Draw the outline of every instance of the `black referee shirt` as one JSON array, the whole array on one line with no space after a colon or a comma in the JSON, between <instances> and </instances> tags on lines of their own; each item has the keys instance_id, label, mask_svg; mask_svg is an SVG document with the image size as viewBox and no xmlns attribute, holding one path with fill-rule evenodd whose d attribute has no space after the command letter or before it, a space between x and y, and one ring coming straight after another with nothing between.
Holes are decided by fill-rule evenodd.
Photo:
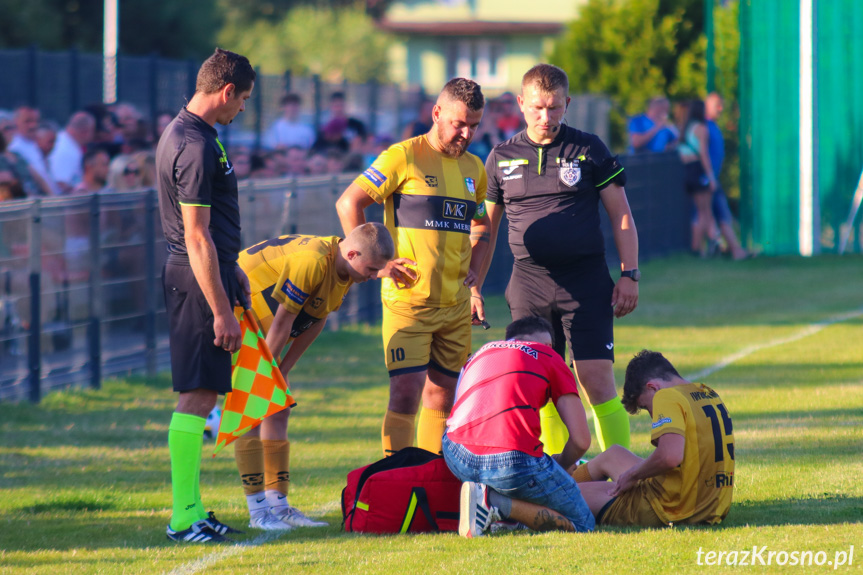
<instances>
[{"instance_id":1,"label":"black referee shirt","mask_svg":"<svg viewBox=\"0 0 863 575\"><path fill-rule=\"evenodd\" d=\"M522 131L493 149L486 162L488 181L487 201L504 205L509 225L509 243L516 261L535 264L550 269L570 266L585 257L604 254L604 240L600 229L599 192L613 182L625 183L623 167L597 136L563 125L554 141L544 145L536 144Z\"/></svg>"},{"instance_id":2,"label":"black referee shirt","mask_svg":"<svg viewBox=\"0 0 863 575\"><path fill-rule=\"evenodd\" d=\"M162 226L168 244L169 260L179 263L189 262L184 237L184 229L180 204L210 207L209 231L216 248L220 263L236 263L241 248L240 221L237 180L233 168L217 136L216 130L201 118L184 108L168 126L160 138L156 153L156 162L159 202Z\"/></svg>"}]
</instances>

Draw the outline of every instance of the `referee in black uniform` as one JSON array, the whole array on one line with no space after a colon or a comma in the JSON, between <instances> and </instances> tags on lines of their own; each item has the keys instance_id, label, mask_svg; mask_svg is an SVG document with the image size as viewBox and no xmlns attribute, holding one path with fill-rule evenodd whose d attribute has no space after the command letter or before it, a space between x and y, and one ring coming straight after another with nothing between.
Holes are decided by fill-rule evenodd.
<instances>
[{"instance_id":1,"label":"referee in black uniform","mask_svg":"<svg viewBox=\"0 0 863 575\"><path fill-rule=\"evenodd\" d=\"M215 405L218 396L231 390L231 355L241 345L241 331L232 309L249 292L248 279L236 263L241 246L237 180L233 168L214 127L216 123L227 125L243 110L254 86L256 75L247 58L218 48L199 69L195 93L187 105L167 127L159 141L156 158L160 214L169 254L162 275L169 326L173 386L180 396L169 427L173 501L173 512L167 531L168 538L175 541L199 543L227 541L224 534L235 531L205 511L200 495L199 476L205 418Z\"/></svg>"},{"instance_id":2,"label":"referee in black uniform","mask_svg":"<svg viewBox=\"0 0 863 575\"><path fill-rule=\"evenodd\" d=\"M518 101L528 128L494 148L485 164L488 177L487 209L492 223L491 240L495 240L504 210L509 222L509 242L516 261L506 293L513 320L534 315L545 317L556 327L555 350L564 355L564 337L568 341L577 376L591 404L599 443L603 450L613 443L629 447L629 420L617 395L613 373L613 316L622 317L635 309L638 299L638 238L624 189L626 177L622 166L597 136L563 125L562 121L570 100L568 78L560 68L542 63L525 73ZM616 285L608 273L598 207L601 200L609 216L621 261L622 274ZM546 429L549 419L543 417L544 439L554 453L557 442L563 445L552 429ZM485 261L484 272L489 268L492 249Z\"/></svg>"}]
</instances>

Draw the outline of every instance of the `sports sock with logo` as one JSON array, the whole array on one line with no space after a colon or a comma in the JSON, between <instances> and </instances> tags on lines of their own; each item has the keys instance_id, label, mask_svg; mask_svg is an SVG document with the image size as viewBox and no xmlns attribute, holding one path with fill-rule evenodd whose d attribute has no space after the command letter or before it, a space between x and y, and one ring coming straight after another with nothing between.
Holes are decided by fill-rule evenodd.
<instances>
[{"instance_id":1,"label":"sports sock with logo","mask_svg":"<svg viewBox=\"0 0 863 575\"><path fill-rule=\"evenodd\" d=\"M615 443L628 449L630 445L630 426L629 417L619 398L616 395L613 399L597 405L592 406L594 417L595 430L602 452Z\"/></svg>"},{"instance_id":2,"label":"sports sock with logo","mask_svg":"<svg viewBox=\"0 0 863 575\"><path fill-rule=\"evenodd\" d=\"M382 430L382 442L384 455L388 456L403 448L412 446L414 442L415 425L416 415L399 413L387 410L383 421Z\"/></svg>"},{"instance_id":3,"label":"sports sock with logo","mask_svg":"<svg viewBox=\"0 0 863 575\"><path fill-rule=\"evenodd\" d=\"M417 429L417 446L422 449L438 454L442 454L442 437L446 429L446 420L449 413L442 411L428 409L424 407L420 414Z\"/></svg>"},{"instance_id":4,"label":"sports sock with logo","mask_svg":"<svg viewBox=\"0 0 863 575\"><path fill-rule=\"evenodd\" d=\"M265 472L264 479L264 489L268 492L272 490L277 491L287 496L289 492L289 476L290 442L286 440L262 440L263 448L264 468Z\"/></svg>"},{"instance_id":5,"label":"sports sock with logo","mask_svg":"<svg viewBox=\"0 0 863 575\"><path fill-rule=\"evenodd\" d=\"M187 529L191 524L202 518L203 506L199 503L200 499L199 479L202 449L202 440L205 424L205 418L190 414L174 412L169 427L168 439L171 464L171 474L173 503L170 527L176 531Z\"/></svg>"},{"instance_id":6,"label":"sports sock with logo","mask_svg":"<svg viewBox=\"0 0 863 575\"><path fill-rule=\"evenodd\" d=\"M250 513L261 507L266 507L264 492L264 449L260 438L243 435L234 442L235 448L235 459Z\"/></svg>"}]
</instances>

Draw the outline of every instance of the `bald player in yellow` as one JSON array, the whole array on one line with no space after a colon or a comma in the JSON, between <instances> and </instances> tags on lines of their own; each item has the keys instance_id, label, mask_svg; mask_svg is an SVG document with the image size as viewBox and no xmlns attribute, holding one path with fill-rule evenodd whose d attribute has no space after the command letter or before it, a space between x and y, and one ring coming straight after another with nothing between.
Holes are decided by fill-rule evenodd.
<instances>
[{"instance_id":1,"label":"bald player in yellow","mask_svg":"<svg viewBox=\"0 0 863 575\"><path fill-rule=\"evenodd\" d=\"M382 428L382 443L385 456L414 444L414 433L419 447L439 454L447 418L452 408L458 374L471 349L471 325L485 320L482 295L475 283L489 243L489 221L485 212L486 176L482 161L466 151L481 121L485 101L478 84L460 77L446 83L432 111L433 125L429 133L395 144L379 156L372 165L347 188L336 205L345 234L365 221L364 209L375 202L385 205L385 224L395 238L397 257L382 273L383 339L386 365L390 375L390 397ZM416 416L421 400L423 409L417 426Z\"/></svg>"},{"instance_id":2,"label":"bald player in yellow","mask_svg":"<svg viewBox=\"0 0 863 575\"><path fill-rule=\"evenodd\" d=\"M380 223L368 223L354 229L345 239L304 235L286 235L259 243L241 252L238 263L250 280L252 307L259 319L269 347L275 357L280 357L287 344L288 348L279 368L287 380L290 371L323 329L328 314L338 309L352 284L374 279L394 256L395 248L389 231ZM295 527L326 526L324 522L312 520L288 503L289 473L288 408L265 419L261 425L235 440L235 456L250 514L250 527L267 530L286 530Z\"/></svg>"},{"instance_id":3,"label":"bald player in yellow","mask_svg":"<svg viewBox=\"0 0 863 575\"><path fill-rule=\"evenodd\" d=\"M657 352L643 350L633 358L627 367L622 401L627 411L634 414L645 408L652 417L651 441L657 448L648 458L642 459L619 445L614 445L587 463L577 467L572 474L596 519L597 525L623 525L658 526L672 523L693 524L718 524L725 518L731 505L734 479L734 440L731 418L719 395L708 386L685 381L666 358Z\"/></svg>"}]
</instances>

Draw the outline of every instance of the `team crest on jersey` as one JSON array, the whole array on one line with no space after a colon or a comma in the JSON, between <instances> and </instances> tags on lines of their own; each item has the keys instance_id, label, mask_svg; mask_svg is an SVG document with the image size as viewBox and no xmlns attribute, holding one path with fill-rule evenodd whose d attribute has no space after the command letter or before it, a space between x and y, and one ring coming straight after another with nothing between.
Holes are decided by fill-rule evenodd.
<instances>
[{"instance_id":1,"label":"team crest on jersey","mask_svg":"<svg viewBox=\"0 0 863 575\"><path fill-rule=\"evenodd\" d=\"M580 181L581 177L581 170L578 159L573 160L570 162L563 158L559 158L559 178L567 186L572 187Z\"/></svg>"},{"instance_id":2,"label":"team crest on jersey","mask_svg":"<svg viewBox=\"0 0 863 575\"><path fill-rule=\"evenodd\" d=\"M467 187L467 189L471 196L474 196L476 191L475 182L475 180L471 178L465 178L465 182Z\"/></svg>"}]
</instances>

